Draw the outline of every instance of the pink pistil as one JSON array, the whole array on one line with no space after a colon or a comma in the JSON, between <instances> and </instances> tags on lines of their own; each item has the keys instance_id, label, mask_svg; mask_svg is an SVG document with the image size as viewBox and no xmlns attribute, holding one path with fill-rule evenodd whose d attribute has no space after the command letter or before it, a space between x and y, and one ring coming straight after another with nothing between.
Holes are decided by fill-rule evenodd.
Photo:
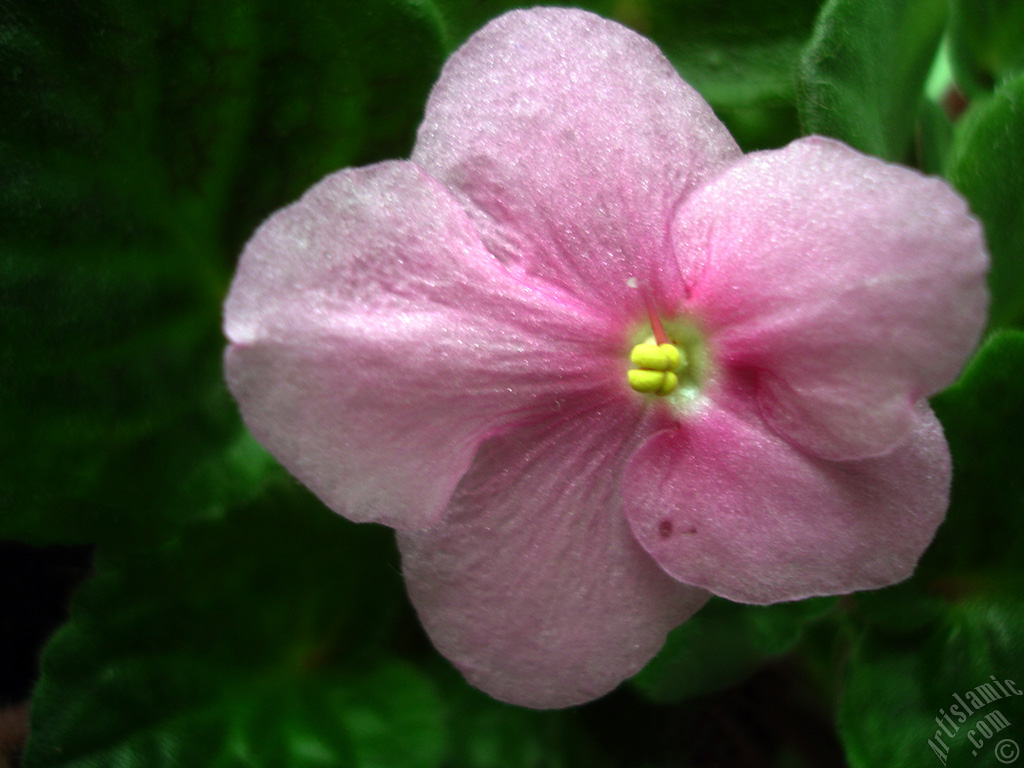
<instances>
[{"instance_id":1,"label":"pink pistil","mask_svg":"<svg viewBox=\"0 0 1024 768\"><path fill-rule=\"evenodd\" d=\"M655 340L659 344L671 343L660 319L656 312L647 292L643 290L642 294Z\"/></svg>"}]
</instances>

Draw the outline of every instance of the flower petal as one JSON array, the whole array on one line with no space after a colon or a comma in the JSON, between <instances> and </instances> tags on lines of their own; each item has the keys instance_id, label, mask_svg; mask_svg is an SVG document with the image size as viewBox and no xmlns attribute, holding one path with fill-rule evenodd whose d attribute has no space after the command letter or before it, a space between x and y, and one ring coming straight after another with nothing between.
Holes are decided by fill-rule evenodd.
<instances>
[{"instance_id":1,"label":"flower petal","mask_svg":"<svg viewBox=\"0 0 1024 768\"><path fill-rule=\"evenodd\" d=\"M429 99L412 158L452 190L468 210L489 251L590 301L609 302L609 309L627 306L635 314L636 296L625 283L632 276L652 285L678 282L667 241L672 212L681 197L740 154L739 148L702 98L682 80L655 45L625 27L575 9L543 8L506 13L476 33L449 59Z\"/></svg>"},{"instance_id":2,"label":"flower petal","mask_svg":"<svg viewBox=\"0 0 1024 768\"><path fill-rule=\"evenodd\" d=\"M628 457L654 426L652 417L618 401L568 415L559 423L537 423L487 442L457 491L445 521L432 530L398 536L411 598L435 646L461 670L471 683L503 701L539 708L563 707L587 701L605 693L640 669L661 647L667 633L703 605L708 594L673 581L640 549L628 528L621 508L620 481Z\"/></svg>"},{"instance_id":3,"label":"flower petal","mask_svg":"<svg viewBox=\"0 0 1024 768\"><path fill-rule=\"evenodd\" d=\"M674 244L690 285L691 297L686 309L706 327L715 355L727 365L756 370L763 415L778 432L825 459L852 459L884 454L902 441L914 420L914 402L949 385L978 338L985 319L987 258L979 223L970 216L962 199L945 182L856 153L838 142L814 137L794 142L784 149L750 154L688 199L674 223Z\"/></svg>"},{"instance_id":4,"label":"flower petal","mask_svg":"<svg viewBox=\"0 0 1024 768\"><path fill-rule=\"evenodd\" d=\"M469 220L441 186L411 162L393 162L329 176L293 205L275 214L260 228L246 248L225 307L225 331L233 343L226 355L227 380L251 432L294 474L333 509L357 521L376 520L396 527L417 528L435 523L482 440L534 410L557 407L556 400L608 379L593 339L601 321L552 288L531 288L512 276L482 246Z\"/></svg>"},{"instance_id":5,"label":"flower petal","mask_svg":"<svg viewBox=\"0 0 1024 768\"><path fill-rule=\"evenodd\" d=\"M639 542L672 577L735 601L761 604L882 587L909 577L947 510L951 463L943 432L933 413L922 402L917 409L909 438L889 455L857 461L830 462L805 454L765 427L755 412L740 415L712 406L677 429L659 433L637 452L627 469L623 492L628 519Z\"/></svg>"}]
</instances>

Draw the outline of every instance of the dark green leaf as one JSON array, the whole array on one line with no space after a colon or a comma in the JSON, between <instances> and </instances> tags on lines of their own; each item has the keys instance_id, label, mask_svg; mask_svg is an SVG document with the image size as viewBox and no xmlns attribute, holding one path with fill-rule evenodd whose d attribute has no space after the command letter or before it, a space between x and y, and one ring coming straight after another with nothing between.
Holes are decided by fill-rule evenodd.
<instances>
[{"instance_id":1,"label":"dark green leaf","mask_svg":"<svg viewBox=\"0 0 1024 768\"><path fill-rule=\"evenodd\" d=\"M916 146L917 165L924 172L931 175L941 175L945 170L948 155L952 147L953 125L942 106L930 100L924 100L921 104L919 113L918 134L915 142Z\"/></svg>"},{"instance_id":2,"label":"dark green leaf","mask_svg":"<svg viewBox=\"0 0 1024 768\"><path fill-rule=\"evenodd\" d=\"M954 477L950 512L932 547L926 554L921 566L930 574L947 579L980 572L993 573L1019 568L1020 553L1024 547L1024 477L1019 470L1024 464L1024 433L1015 426L1024 423L1024 402L1020 395L1024 372L1024 332L1004 331L995 335L986 342L958 383L934 399L933 405L943 424L954 460Z\"/></svg>"},{"instance_id":3,"label":"dark green leaf","mask_svg":"<svg viewBox=\"0 0 1024 768\"><path fill-rule=\"evenodd\" d=\"M992 295L990 314L990 328L1024 325L1024 228L1020 225L1024 219L1024 73L1002 85L993 97L972 106L957 129L948 164L948 177L967 198L973 211L983 221L992 259L989 283Z\"/></svg>"},{"instance_id":4,"label":"dark green leaf","mask_svg":"<svg viewBox=\"0 0 1024 768\"><path fill-rule=\"evenodd\" d=\"M742 605L715 598L692 618L670 634L663 649L632 681L643 694L657 702L674 702L724 689L737 684L771 658L789 650L799 639L805 626L829 612L835 605L835 598L821 598L764 607Z\"/></svg>"},{"instance_id":5,"label":"dark green leaf","mask_svg":"<svg viewBox=\"0 0 1024 768\"><path fill-rule=\"evenodd\" d=\"M943 0L828 0L819 18L814 34L801 62L798 106L805 131L837 138L862 151L890 160L906 160L912 140L924 83L937 49L947 15L947 3Z\"/></svg>"},{"instance_id":6,"label":"dark green leaf","mask_svg":"<svg viewBox=\"0 0 1024 768\"><path fill-rule=\"evenodd\" d=\"M979 95L990 91L1006 78L1024 69L1024 4L1016 0L953 0L950 27L951 55L958 83L970 95Z\"/></svg>"},{"instance_id":7,"label":"dark green leaf","mask_svg":"<svg viewBox=\"0 0 1024 768\"><path fill-rule=\"evenodd\" d=\"M1013 744L998 746L1006 737L1021 742L1020 724L1024 721L1024 695L1015 695L1014 690L1024 692L1024 666L1019 649L1024 646L1024 605L1017 593L1012 595L978 596L949 605L945 616L927 632L901 637L872 634L857 644L850 662L839 717L840 729L851 768L875 768L886 765L928 768L943 764L951 766L983 766L991 768L1014 761L999 760L997 755L1012 752Z\"/></svg>"},{"instance_id":8,"label":"dark green leaf","mask_svg":"<svg viewBox=\"0 0 1024 768\"><path fill-rule=\"evenodd\" d=\"M471 687L451 668L446 665L436 671L434 676L441 688L449 735L445 765L460 768L571 768L577 766L600 768L611 763L600 752L585 731L577 710L535 711L502 703Z\"/></svg>"},{"instance_id":9,"label":"dark green leaf","mask_svg":"<svg viewBox=\"0 0 1024 768\"><path fill-rule=\"evenodd\" d=\"M715 0L688 0L674 3L653 2L623 5L634 10L633 25L658 42L680 72L716 109L746 107L766 102L778 105L791 102L795 99L796 69L800 54L810 36L822 0L743 0L726 3Z\"/></svg>"},{"instance_id":10,"label":"dark green leaf","mask_svg":"<svg viewBox=\"0 0 1024 768\"><path fill-rule=\"evenodd\" d=\"M815 19L823 0L760 0L747 0L725 3L714 0L688 0L674 3L623 3L618 5L619 18L650 37L658 43L683 77L707 99L745 150L782 146L798 136L800 128L795 108L797 67L801 53L811 34Z\"/></svg>"},{"instance_id":11,"label":"dark green leaf","mask_svg":"<svg viewBox=\"0 0 1024 768\"><path fill-rule=\"evenodd\" d=\"M852 617L864 620L867 631L850 660L839 722L852 768L882 765L931 766L997 766L996 745L1006 736L1024 742L1018 730L987 738L994 721L983 719L998 709L1013 724L1024 722L1024 695L1004 697L957 722L957 696L969 701L979 686L1010 679L1024 691L1024 599L1024 588L1019 561L1024 539L1024 485L1018 473L1024 457L1024 439L1013 426L1024 420L1019 390L1024 368L1024 333L1004 330L988 340L958 383L934 399L933 404L943 423L954 459L954 481L950 513L911 581L887 589L854 596Z\"/></svg>"},{"instance_id":12,"label":"dark green leaf","mask_svg":"<svg viewBox=\"0 0 1024 768\"><path fill-rule=\"evenodd\" d=\"M447 32L447 39L449 51L453 50L463 43L469 36L495 17L514 9L535 7L538 3L532 3L527 0L434 0ZM585 2L573 3L556 1L544 3L545 6L564 6L581 8L609 17L615 0L590 0Z\"/></svg>"},{"instance_id":13,"label":"dark green leaf","mask_svg":"<svg viewBox=\"0 0 1024 768\"><path fill-rule=\"evenodd\" d=\"M793 103L775 103L766 102L747 106L715 106L716 113L745 152L782 147L801 135L801 129L796 109Z\"/></svg>"},{"instance_id":14,"label":"dark green leaf","mask_svg":"<svg viewBox=\"0 0 1024 768\"><path fill-rule=\"evenodd\" d=\"M954 468L950 509L931 546L926 551L912 579L885 589L857 594L850 604L856 618L875 628L903 634L921 631L944 616L947 602L986 592L1000 592L1019 570L1019 553L1024 546L1024 485L1017 468L1024 464L1024 436L1006 425L1024 422L1024 406L1018 393L1024 370L1024 333L1003 330L987 340L959 381L931 402L941 421L952 453Z\"/></svg>"},{"instance_id":15,"label":"dark green leaf","mask_svg":"<svg viewBox=\"0 0 1024 768\"><path fill-rule=\"evenodd\" d=\"M443 751L443 725L434 688L409 665L380 653L405 602L390 532L378 526L356 526L339 519L291 484L213 524L194 526L177 539L149 551L118 550L99 561L97 575L82 588L73 603L70 623L57 634L44 655L41 680L35 695L27 766L200 765L377 766L381 765L434 766Z\"/></svg>"},{"instance_id":16,"label":"dark green leaf","mask_svg":"<svg viewBox=\"0 0 1024 768\"><path fill-rule=\"evenodd\" d=\"M0 432L0 534L38 541L85 541L124 536L161 522L208 514L222 476L229 497L246 481L258 488L267 459L249 448L221 380L220 306L238 250L260 219L329 170L406 152L443 53L438 22L415 0L371 4L350 0L275 2L154 3L100 0L67 5L26 2L5 6L0 57L6 83L0 94L0 267L0 401L4 412ZM200 482L214 495L201 510L182 502L181 491ZM256 462L242 468L240 450Z\"/></svg>"},{"instance_id":17,"label":"dark green leaf","mask_svg":"<svg viewBox=\"0 0 1024 768\"><path fill-rule=\"evenodd\" d=\"M936 585L920 570L910 580L882 589L856 593L847 604L855 620L870 626L888 631L906 634L920 631L936 621L942 615L945 605Z\"/></svg>"}]
</instances>

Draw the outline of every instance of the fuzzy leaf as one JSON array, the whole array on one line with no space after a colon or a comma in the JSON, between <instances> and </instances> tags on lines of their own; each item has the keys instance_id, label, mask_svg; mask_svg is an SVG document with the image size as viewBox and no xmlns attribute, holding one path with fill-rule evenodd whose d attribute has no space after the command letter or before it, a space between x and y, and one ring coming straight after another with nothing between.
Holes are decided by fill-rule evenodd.
<instances>
[{"instance_id":1,"label":"fuzzy leaf","mask_svg":"<svg viewBox=\"0 0 1024 768\"><path fill-rule=\"evenodd\" d=\"M948 163L947 175L960 192L966 196L974 213L983 221L992 259L989 283L991 291L990 328L1024 325L1024 228L1020 225L1024 218L1024 73L1002 84L993 97L973 105L957 128Z\"/></svg>"},{"instance_id":2,"label":"fuzzy leaf","mask_svg":"<svg viewBox=\"0 0 1024 768\"><path fill-rule=\"evenodd\" d=\"M992 571L1019 569L1019 554L1024 544L1024 480L1018 470L1024 461L1024 434L1009 425L1024 424L1024 404L1020 396L1020 384L1024 377L1024 331L1003 331L987 340L959 382L934 399L934 407L943 424L954 460L954 478L950 511L931 549L926 553L921 568L944 579L958 573L971 573L977 570Z\"/></svg>"},{"instance_id":3,"label":"fuzzy leaf","mask_svg":"<svg viewBox=\"0 0 1024 768\"><path fill-rule=\"evenodd\" d=\"M100 555L96 575L81 588L73 603L70 620L46 649L34 703L26 767L145 765L434 766L443 751L443 727L433 686L407 663L380 653L405 602L390 535L381 527L352 525L325 511L309 494L283 482L281 488L222 520L196 527L158 548Z\"/></svg>"},{"instance_id":4,"label":"fuzzy leaf","mask_svg":"<svg viewBox=\"0 0 1024 768\"><path fill-rule=\"evenodd\" d=\"M224 475L229 498L240 483L264 481L254 466L273 466L249 448L221 378L220 306L236 255L260 219L331 169L406 152L443 52L437 21L415 0L369 5L351 0L238 3L226 0L196 5L179 0L153 4L102 0L62 6L25 2L5 10L0 67L6 74L0 105L0 304L3 423L0 429L0 453L5 457L0 484L0 535L41 542L106 540L208 514L220 491L208 481ZM195 509L178 491L201 482L215 495ZM239 451L250 451L257 465L232 465Z\"/></svg>"},{"instance_id":5,"label":"fuzzy leaf","mask_svg":"<svg viewBox=\"0 0 1024 768\"><path fill-rule=\"evenodd\" d=\"M800 66L798 109L805 132L821 134L839 139L864 152L889 160L904 160L909 151L925 80L935 55L947 15L947 3L943 0L829 0L823 9Z\"/></svg>"},{"instance_id":6,"label":"fuzzy leaf","mask_svg":"<svg viewBox=\"0 0 1024 768\"><path fill-rule=\"evenodd\" d=\"M970 95L979 95L989 92L1005 79L1024 69L1024 4L1011 0L953 0L950 22L950 40L951 56L958 84Z\"/></svg>"},{"instance_id":7,"label":"fuzzy leaf","mask_svg":"<svg viewBox=\"0 0 1024 768\"><path fill-rule=\"evenodd\" d=\"M851 768L875 768L883 764L925 768L943 764L950 766L983 766L990 768L1014 762L1003 758L1019 749L1020 731L1013 727L1024 719L1024 695L1017 695L1004 682L1010 679L1018 691L1023 691L1024 669L1018 652L1024 639L1024 603L1016 594L976 595L949 605L945 616L924 633L902 637L871 635L858 642L851 657L839 713L840 732Z\"/></svg>"},{"instance_id":8,"label":"fuzzy leaf","mask_svg":"<svg viewBox=\"0 0 1024 768\"><path fill-rule=\"evenodd\" d=\"M764 607L740 605L716 598L690 619L670 634L664 648L631 682L646 696L656 702L675 702L724 689L737 684L771 658L786 652L799 640L805 627L834 608L835 598L820 598Z\"/></svg>"}]
</instances>

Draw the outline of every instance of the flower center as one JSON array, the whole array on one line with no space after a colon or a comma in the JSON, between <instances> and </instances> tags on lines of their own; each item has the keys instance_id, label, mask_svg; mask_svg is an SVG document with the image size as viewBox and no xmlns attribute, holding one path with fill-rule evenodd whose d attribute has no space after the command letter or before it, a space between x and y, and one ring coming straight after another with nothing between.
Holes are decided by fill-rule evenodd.
<instances>
[{"instance_id":1,"label":"flower center","mask_svg":"<svg viewBox=\"0 0 1024 768\"><path fill-rule=\"evenodd\" d=\"M679 372L686 364L685 356L681 350L672 343L653 343L657 340L653 337L648 341L635 345L630 354L630 362L637 367L627 371L627 377L630 385L636 392L655 394L664 396L674 392L679 385Z\"/></svg>"},{"instance_id":2,"label":"flower center","mask_svg":"<svg viewBox=\"0 0 1024 768\"><path fill-rule=\"evenodd\" d=\"M629 360L633 367L626 371L628 384L635 392L665 397L674 409L687 409L697 401L710 372L710 362L703 334L693 320L683 317L670 319L664 324L645 294L647 322L633 337Z\"/></svg>"}]
</instances>

